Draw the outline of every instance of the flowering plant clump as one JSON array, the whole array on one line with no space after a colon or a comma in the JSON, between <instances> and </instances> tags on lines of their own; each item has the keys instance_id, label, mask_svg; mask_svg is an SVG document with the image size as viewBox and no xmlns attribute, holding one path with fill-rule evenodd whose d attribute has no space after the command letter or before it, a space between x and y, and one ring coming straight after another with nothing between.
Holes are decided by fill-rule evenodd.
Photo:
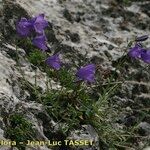
<instances>
[{"instance_id":1,"label":"flowering plant clump","mask_svg":"<svg viewBox=\"0 0 150 150\"><path fill-rule=\"evenodd\" d=\"M48 27L48 21L44 19L45 14L39 14L39 15L30 19L25 18L21 18L16 25L16 29L19 36L30 39L32 45L36 46L38 48L33 51L29 61L33 64L38 67L42 66L43 71L47 72L47 91L43 94L37 90L36 83L37 79L35 75L35 86L31 89L34 89L34 94L33 95L37 94L35 97L45 106L44 108L47 113L57 121L61 122L68 124L67 128L60 130L66 133L63 134L69 133L68 131L82 124L87 123L91 124L96 127L102 136L109 138L111 141L111 134L115 139L123 141L124 137L119 137L117 131L112 128L112 132L110 129L111 122L105 121L111 116L107 115L107 111L110 109L107 101L108 97L113 93L117 86L110 83L113 76L110 77L103 88L99 87L104 85L97 85L96 79L98 79L96 75L96 70L98 65L91 63L85 63L86 65L82 66L78 66L75 72L70 67L69 69L63 65L63 59L60 58L60 56L64 55L57 51L51 56L48 51L47 38L45 32L46 27ZM128 55L132 58L141 60L146 63L150 64L150 50L142 46L142 42L148 39L148 35L143 35L145 36L137 37L134 41L134 46L129 49ZM48 87L51 86L51 80L48 78L52 78L59 82L62 87L55 90ZM103 92L93 93L98 90L93 88L94 87L101 88ZM107 128L110 133L102 134Z\"/></svg>"},{"instance_id":2,"label":"flowering plant clump","mask_svg":"<svg viewBox=\"0 0 150 150\"><path fill-rule=\"evenodd\" d=\"M47 39L45 35L44 30L48 25L48 20L47 22L44 18L44 14L40 14L36 17L31 18L33 19L20 18L22 19L18 22L16 27L18 35L22 37L28 37L32 35L33 34L37 34L35 38L34 36L32 41L34 43L32 44L38 47L40 49L45 51L46 49L47 51L47 44L46 46Z\"/></svg>"},{"instance_id":3,"label":"flowering plant clump","mask_svg":"<svg viewBox=\"0 0 150 150\"><path fill-rule=\"evenodd\" d=\"M44 14L40 14L36 17L33 17L32 19L20 18L22 19L18 22L16 27L18 35L23 37L27 37L32 35L32 33L36 33L37 34L32 40L32 44L36 46L38 48L44 51L46 51L48 48L46 42L47 44L47 39L45 33L44 34L44 30L48 25L48 20L47 22L44 18ZM78 78L78 80L82 80L85 81L90 82L90 83L94 81L95 67L95 65L94 64L90 64L86 66L81 68L77 71L76 75ZM59 53L56 54L52 56L49 56L45 61L48 66L56 70L58 70L61 68L61 64L62 64L59 57Z\"/></svg>"}]
</instances>

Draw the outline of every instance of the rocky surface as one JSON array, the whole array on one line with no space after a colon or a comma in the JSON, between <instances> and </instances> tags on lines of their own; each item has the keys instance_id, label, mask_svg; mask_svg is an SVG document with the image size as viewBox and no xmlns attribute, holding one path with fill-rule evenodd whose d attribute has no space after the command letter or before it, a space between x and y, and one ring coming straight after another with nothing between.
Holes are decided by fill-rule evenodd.
<instances>
[{"instance_id":1,"label":"rocky surface","mask_svg":"<svg viewBox=\"0 0 150 150\"><path fill-rule=\"evenodd\" d=\"M90 61L99 65L104 69L114 70L119 59L124 53L128 51L126 48L128 41L138 36L146 34L150 34L150 13L149 11L150 1L136 1L129 5L124 6L124 4L116 0L52 0L4 0L0 2L0 12L0 63L0 138L5 138L4 131L7 126L7 122L5 117L14 112L24 112L27 119L31 121L36 130L36 138L41 139L48 140L48 136L45 134L48 129L44 122L47 116L41 104L34 101L28 101L31 97L30 90L23 90L19 81L23 79L30 84L34 84L34 80L35 72L25 56L28 51L29 50L22 46L19 49L19 57L21 68L23 75L19 72L16 59L15 42L16 33L15 28L16 21L22 17L29 17L34 16L40 13L44 13L49 22L49 25L47 33L48 43L52 50L52 51L61 50L67 62L71 65L75 63L83 65L85 62ZM128 127L138 123L139 133L148 137L150 136L149 130L150 126L150 116L146 115L140 122L136 122L141 116L140 110L145 109L149 109L150 103L150 73L148 68L144 69L146 65L142 62L135 62L131 60L125 64L122 77L128 78L131 75L130 81L126 82L117 94L112 99L111 103L119 110L121 108L126 112L118 114L118 123L123 127ZM97 143L99 142L98 136L95 132L92 127L85 125L82 128L72 132L68 138L74 138L81 139L86 136L89 139L93 139ZM37 69L38 80L37 84L42 89L41 92L44 92L46 88L46 74ZM48 118L48 122L50 122L51 130L54 130L55 123L52 118ZM141 138L138 144L138 148L143 148L145 143ZM52 81L52 88L60 88L59 83ZM38 114L44 114L44 120L38 118ZM99 149L99 145L97 144L93 148L89 148L89 150ZM150 41L144 43L150 48ZM133 145L133 149L136 149L136 141ZM77 132L81 133L78 135L74 134ZM41 147L40 150L47 150ZM58 132L56 128L54 132Z\"/></svg>"}]
</instances>

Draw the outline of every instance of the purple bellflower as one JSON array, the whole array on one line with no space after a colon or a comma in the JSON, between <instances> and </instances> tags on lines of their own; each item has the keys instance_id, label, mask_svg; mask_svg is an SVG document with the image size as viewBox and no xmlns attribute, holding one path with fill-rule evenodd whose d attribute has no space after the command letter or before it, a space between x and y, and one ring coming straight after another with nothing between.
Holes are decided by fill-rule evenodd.
<instances>
[{"instance_id":1,"label":"purple bellflower","mask_svg":"<svg viewBox=\"0 0 150 150\"><path fill-rule=\"evenodd\" d=\"M17 31L18 34L23 37L26 37L30 35L32 30L32 23L25 18L20 18L22 19L18 22L16 27Z\"/></svg>"},{"instance_id":2,"label":"purple bellflower","mask_svg":"<svg viewBox=\"0 0 150 150\"><path fill-rule=\"evenodd\" d=\"M30 22L32 23L36 33L41 34L43 34L44 30L48 25L48 20L47 22L44 18L44 14L40 14L36 17L33 18L33 20L32 18Z\"/></svg>"},{"instance_id":3,"label":"purple bellflower","mask_svg":"<svg viewBox=\"0 0 150 150\"><path fill-rule=\"evenodd\" d=\"M42 34L44 33L44 29L48 26L48 20L47 22L44 18L44 14L39 14L38 16L28 20L25 18L21 18L21 19L17 24L16 29L17 27L17 31L20 36L22 36L26 37L30 35L32 31L36 32L38 34Z\"/></svg>"},{"instance_id":4,"label":"purple bellflower","mask_svg":"<svg viewBox=\"0 0 150 150\"><path fill-rule=\"evenodd\" d=\"M130 50L128 54L130 57L135 58L140 58L141 56L141 49L142 49L140 45L138 44L137 44L132 48L130 48Z\"/></svg>"},{"instance_id":5,"label":"purple bellflower","mask_svg":"<svg viewBox=\"0 0 150 150\"><path fill-rule=\"evenodd\" d=\"M76 76L77 76L79 80L83 80L91 83L94 82L95 67L95 65L94 64L90 64L88 65L87 65L81 68L77 71Z\"/></svg>"},{"instance_id":6,"label":"purple bellflower","mask_svg":"<svg viewBox=\"0 0 150 150\"><path fill-rule=\"evenodd\" d=\"M150 64L150 50L144 49L142 47L138 42L134 47L130 49L129 53L128 53L130 57L137 59L140 59L146 63Z\"/></svg>"},{"instance_id":7,"label":"purple bellflower","mask_svg":"<svg viewBox=\"0 0 150 150\"><path fill-rule=\"evenodd\" d=\"M141 56L141 60L142 60L146 63L150 64L150 50L148 50L142 49Z\"/></svg>"},{"instance_id":8,"label":"purple bellflower","mask_svg":"<svg viewBox=\"0 0 150 150\"><path fill-rule=\"evenodd\" d=\"M32 41L33 45L34 45L40 49L44 51L46 51L48 49L47 44L47 39L44 33L43 35L39 35L35 37Z\"/></svg>"},{"instance_id":9,"label":"purple bellflower","mask_svg":"<svg viewBox=\"0 0 150 150\"><path fill-rule=\"evenodd\" d=\"M59 70L61 67L61 62L59 57L59 53L58 53L54 54L54 55L47 58L46 63L46 64L56 70Z\"/></svg>"}]
</instances>

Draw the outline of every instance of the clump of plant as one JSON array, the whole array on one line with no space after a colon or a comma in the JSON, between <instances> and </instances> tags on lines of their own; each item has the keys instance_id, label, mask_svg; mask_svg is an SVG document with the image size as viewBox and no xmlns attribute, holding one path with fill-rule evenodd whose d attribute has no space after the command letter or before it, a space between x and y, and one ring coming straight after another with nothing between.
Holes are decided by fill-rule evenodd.
<instances>
[{"instance_id":1,"label":"clump of plant","mask_svg":"<svg viewBox=\"0 0 150 150\"><path fill-rule=\"evenodd\" d=\"M65 67L63 60L59 57L62 55L61 52L57 52L51 55L49 53L49 49L47 45L47 39L44 30L48 25L48 22L44 18L44 14L41 14L36 17L30 19L22 18L17 24L17 32L21 37L30 39L32 44L39 49L31 52L29 56L29 61L37 67L42 66L43 71L47 72L47 89L45 93L41 93L37 91L37 87L35 86L38 98L37 97L37 101L43 104L45 110L56 122L60 123L66 123L67 125L66 129L64 130L64 134L69 133L69 131L76 128L83 124L89 124L93 125L98 132L100 137L100 140L111 148L124 147L118 143L124 143L125 139L125 134L129 134L127 132L123 132L119 130L113 128L113 124L116 120L110 122L110 116L116 118L117 114L111 106L110 108L109 99L121 85L124 81L117 83L117 79L114 80L115 73L111 74L104 84L100 85L99 77L96 73L98 70L98 65L91 63L86 64L83 66L79 66L74 72L71 68L69 69ZM139 59L143 61L148 64L150 64L150 51L142 46L142 42L148 39L148 35L145 36L137 37L134 41L130 42L130 49L129 51L117 66L119 70L120 69L128 56L134 59ZM51 86L51 78L52 79L60 83L61 88L53 90ZM133 48L131 46L134 44Z\"/></svg>"},{"instance_id":2,"label":"clump of plant","mask_svg":"<svg viewBox=\"0 0 150 150\"><path fill-rule=\"evenodd\" d=\"M8 119L8 125L6 130L5 131L5 136L9 139L16 142L16 147L20 150L25 150L25 147L27 140L34 140L35 133L34 132L32 125L22 114L14 113L15 114L11 114Z\"/></svg>"}]
</instances>

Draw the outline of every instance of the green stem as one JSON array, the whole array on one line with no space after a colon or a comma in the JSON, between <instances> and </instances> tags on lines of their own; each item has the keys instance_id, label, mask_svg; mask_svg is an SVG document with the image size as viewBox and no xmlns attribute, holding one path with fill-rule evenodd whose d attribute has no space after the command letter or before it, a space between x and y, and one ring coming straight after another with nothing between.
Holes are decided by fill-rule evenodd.
<instances>
[{"instance_id":1,"label":"green stem","mask_svg":"<svg viewBox=\"0 0 150 150\"><path fill-rule=\"evenodd\" d=\"M35 70L35 85L34 86L35 90L35 94L38 95L37 84L37 67Z\"/></svg>"}]
</instances>

